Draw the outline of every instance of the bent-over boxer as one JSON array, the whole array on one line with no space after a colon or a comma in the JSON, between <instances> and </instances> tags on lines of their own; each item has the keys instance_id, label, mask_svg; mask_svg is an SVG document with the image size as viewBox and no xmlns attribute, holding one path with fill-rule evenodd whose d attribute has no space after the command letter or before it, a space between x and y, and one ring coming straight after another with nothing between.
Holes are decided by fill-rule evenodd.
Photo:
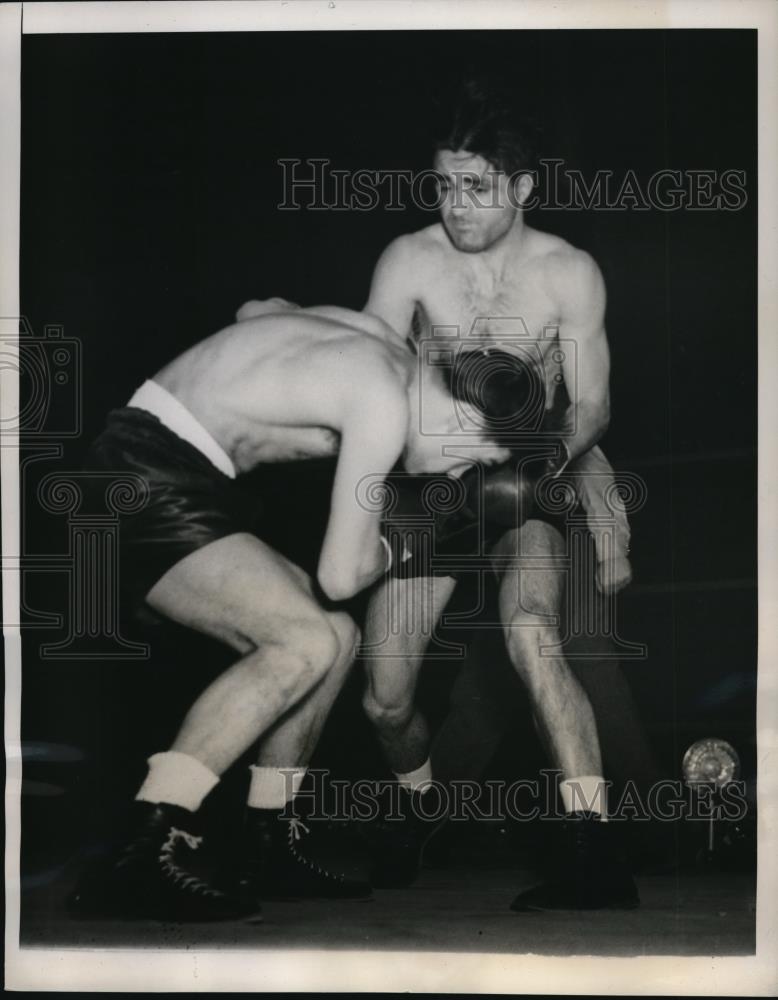
<instances>
[{"instance_id":1,"label":"bent-over boxer","mask_svg":"<svg viewBox=\"0 0 778 1000\"><path fill-rule=\"evenodd\" d=\"M237 660L204 690L188 712L170 748L149 758L149 774L135 797L133 831L116 857L83 880L71 902L77 912L183 920L220 919L257 913L257 898L307 896L351 897L368 895L371 887L324 870L307 858L299 843L299 823L279 817L299 787L327 715L352 662L359 632L350 617L316 599L317 584L330 601L345 600L376 580L388 564L387 546L380 536L380 515L357 502L357 485L365 475L385 475L397 462L406 441L413 355L381 320L339 308L300 309L280 300L247 303L238 313L238 322L193 346L143 384L124 407L111 413L87 460L87 469L137 477L147 493L146 505L121 523L121 582L125 600L230 645ZM261 540L262 510L240 490L239 477L257 466L329 455L338 453L329 519L318 564L317 583ZM250 781L247 814L247 853L238 887L215 886L199 865L196 813L225 770L261 737L262 741Z\"/></svg>"}]
</instances>

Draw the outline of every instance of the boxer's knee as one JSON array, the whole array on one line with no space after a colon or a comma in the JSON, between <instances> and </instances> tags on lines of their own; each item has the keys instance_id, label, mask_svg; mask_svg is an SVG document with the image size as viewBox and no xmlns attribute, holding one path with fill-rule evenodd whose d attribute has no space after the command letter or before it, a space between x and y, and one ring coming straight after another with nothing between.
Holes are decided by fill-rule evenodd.
<instances>
[{"instance_id":1,"label":"boxer's knee","mask_svg":"<svg viewBox=\"0 0 778 1000\"><path fill-rule=\"evenodd\" d=\"M534 569L506 578L502 583L500 596L501 616L506 636L516 635L519 641L531 642L533 637L544 631L558 630L562 608L562 588L557 572Z\"/></svg>"},{"instance_id":2,"label":"boxer's knee","mask_svg":"<svg viewBox=\"0 0 778 1000\"><path fill-rule=\"evenodd\" d=\"M414 712L414 704L412 699L400 698L383 698L368 690L363 697L363 708L370 722L380 731L398 731L404 729L410 721Z\"/></svg>"},{"instance_id":3,"label":"boxer's knee","mask_svg":"<svg viewBox=\"0 0 778 1000\"><path fill-rule=\"evenodd\" d=\"M312 687L326 676L339 659L341 648L339 637L332 623L326 615L308 620L300 629L293 643L295 651L305 666L305 675L310 679Z\"/></svg>"},{"instance_id":4,"label":"boxer's knee","mask_svg":"<svg viewBox=\"0 0 778 1000\"><path fill-rule=\"evenodd\" d=\"M563 552L564 547L564 540L559 530L548 522L532 518L524 523L520 530L522 536L534 551L547 550L555 554Z\"/></svg>"},{"instance_id":5,"label":"boxer's knee","mask_svg":"<svg viewBox=\"0 0 778 1000\"><path fill-rule=\"evenodd\" d=\"M337 659L351 660L355 657L357 648L361 640L361 632L355 622L348 614L341 612L328 615L328 620L337 640Z\"/></svg>"},{"instance_id":6,"label":"boxer's knee","mask_svg":"<svg viewBox=\"0 0 778 1000\"><path fill-rule=\"evenodd\" d=\"M366 694L362 701L362 705L368 718L379 731L386 732L390 731L394 732L405 728L411 720L414 709L412 701L403 701L387 702Z\"/></svg>"},{"instance_id":7,"label":"boxer's knee","mask_svg":"<svg viewBox=\"0 0 778 1000\"><path fill-rule=\"evenodd\" d=\"M502 576L499 596L500 610L506 641L511 645L531 650L540 645L553 642L558 632L563 603L565 567L559 565L558 558L564 547L559 531L541 521L530 521L521 530L521 538L513 543L518 544L520 553L513 564Z\"/></svg>"},{"instance_id":8,"label":"boxer's knee","mask_svg":"<svg viewBox=\"0 0 778 1000\"><path fill-rule=\"evenodd\" d=\"M361 638L361 631L351 617L344 613L329 614L329 622L334 632L337 643L337 653L331 669L344 677L347 675L353 664Z\"/></svg>"},{"instance_id":9,"label":"boxer's knee","mask_svg":"<svg viewBox=\"0 0 778 1000\"><path fill-rule=\"evenodd\" d=\"M319 616L287 621L284 628L279 628L273 638L258 642L257 647L260 654L267 651L270 647L275 647L277 664L276 673L277 681L285 700L291 703L304 696L326 677L338 661L340 650L340 643L335 630L325 614ZM257 675L267 679L267 656L260 656L256 661Z\"/></svg>"}]
</instances>

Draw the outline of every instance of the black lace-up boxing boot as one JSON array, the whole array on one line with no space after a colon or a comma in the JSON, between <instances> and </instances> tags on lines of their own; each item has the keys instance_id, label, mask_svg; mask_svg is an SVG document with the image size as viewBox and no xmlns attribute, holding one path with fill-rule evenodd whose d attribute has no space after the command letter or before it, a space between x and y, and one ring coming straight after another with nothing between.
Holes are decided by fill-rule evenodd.
<instances>
[{"instance_id":1,"label":"black lace-up boxing boot","mask_svg":"<svg viewBox=\"0 0 778 1000\"><path fill-rule=\"evenodd\" d=\"M79 917L112 916L127 919L155 919L174 922L215 921L247 917L258 918L259 908L255 900L228 892L214 886L204 874L199 853L203 839L192 832L194 816L189 811L173 805L136 802L132 806L134 834L112 857L89 870L68 899L68 906L72 914Z\"/></svg>"},{"instance_id":2,"label":"black lace-up boxing boot","mask_svg":"<svg viewBox=\"0 0 778 1000\"><path fill-rule=\"evenodd\" d=\"M616 909L633 909L639 905L638 891L617 840L619 834L612 823L602 822L596 814L577 812L568 815L559 825L558 836L551 839L554 850L549 859L547 881L517 895L510 907L513 911Z\"/></svg>"},{"instance_id":3,"label":"black lace-up boxing boot","mask_svg":"<svg viewBox=\"0 0 778 1000\"><path fill-rule=\"evenodd\" d=\"M370 849L373 861L370 874L371 883L376 888L403 888L412 884L418 876L422 867L424 850L431 837L445 825L448 817L446 804L441 797L440 789L433 784L425 791L412 791L400 786L398 793L399 812L392 812L366 828L364 834Z\"/></svg>"},{"instance_id":4,"label":"black lace-up boxing boot","mask_svg":"<svg viewBox=\"0 0 778 1000\"><path fill-rule=\"evenodd\" d=\"M240 893L261 899L335 898L368 898L371 894L371 886L365 881L351 879L331 871L307 855L303 846L304 837L311 831L299 818L284 818L279 810L248 807L246 811L241 869L238 877Z\"/></svg>"}]
</instances>

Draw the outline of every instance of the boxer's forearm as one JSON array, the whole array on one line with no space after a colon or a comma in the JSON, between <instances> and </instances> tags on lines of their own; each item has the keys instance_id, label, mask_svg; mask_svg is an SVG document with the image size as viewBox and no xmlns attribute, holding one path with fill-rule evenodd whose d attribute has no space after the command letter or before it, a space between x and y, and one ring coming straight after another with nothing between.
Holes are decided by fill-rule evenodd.
<instances>
[{"instance_id":1,"label":"boxer's forearm","mask_svg":"<svg viewBox=\"0 0 778 1000\"><path fill-rule=\"evenodd\" d=\"M375 581L386 570L386 552L380 541L381 509L375 509L375 499L369 499L400 457L408 432L408 407L406 393L398 379L376 380L368 394L358 394L356 402L342 428L341 447L332 494L330 516L319 560L318 581L331 600L346 600Z\"/></svg>"},{"instance_id":2,"label":"boxer's forearm","mask_svg":"<svg viewBox=\"0 0 778 1000\"><path fill-rule=\"evenodd\" d=\"M586 452L598 442L609 426L609 413L608 406L582 401L569 407L566 413L564 424L565 429L561 436L568 453L567 464Z\"/></svg>"},{"instance_id":3,"label":"boxer's forearm","mask_svg":"<svg viewBox=\"0 0 778 1000\"><path fill-rule=\"evenodd\" d=\"M387 549L386 543L381 541L380 521L376 518L374 527L361 535L363 539L358 553L353 553L350 558L334 557L328 553L321 558L317 577L323 591L330 600L337 601L348 600L374 583L391 568L391 556Z\"/></svg>"}]
</instances>

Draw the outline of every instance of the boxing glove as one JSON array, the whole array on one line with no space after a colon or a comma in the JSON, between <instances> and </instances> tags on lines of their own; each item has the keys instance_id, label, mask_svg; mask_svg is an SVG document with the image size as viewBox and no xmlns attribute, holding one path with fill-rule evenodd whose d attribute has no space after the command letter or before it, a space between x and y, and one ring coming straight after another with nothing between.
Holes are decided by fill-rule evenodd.
<instances>
[{"instance_id":1,"label":"boxing glove","mask_svg":"<svg viewBox=\"0 0 778 1000\"><path fill-rule=\"evenodd\" d=\"M474 466L458 479L442 475L412 475L396 471L386 478L391 501L383 518L382 533L390 553L390 571L393 575L410 576L448 575L445 564L435 566L433 556L462 558L483 554L484 546L494 542L507 530L520 527L532 514L537 478L545 469L545 459L512 459L496 467Z\"/></svg>"}]
</instances>

